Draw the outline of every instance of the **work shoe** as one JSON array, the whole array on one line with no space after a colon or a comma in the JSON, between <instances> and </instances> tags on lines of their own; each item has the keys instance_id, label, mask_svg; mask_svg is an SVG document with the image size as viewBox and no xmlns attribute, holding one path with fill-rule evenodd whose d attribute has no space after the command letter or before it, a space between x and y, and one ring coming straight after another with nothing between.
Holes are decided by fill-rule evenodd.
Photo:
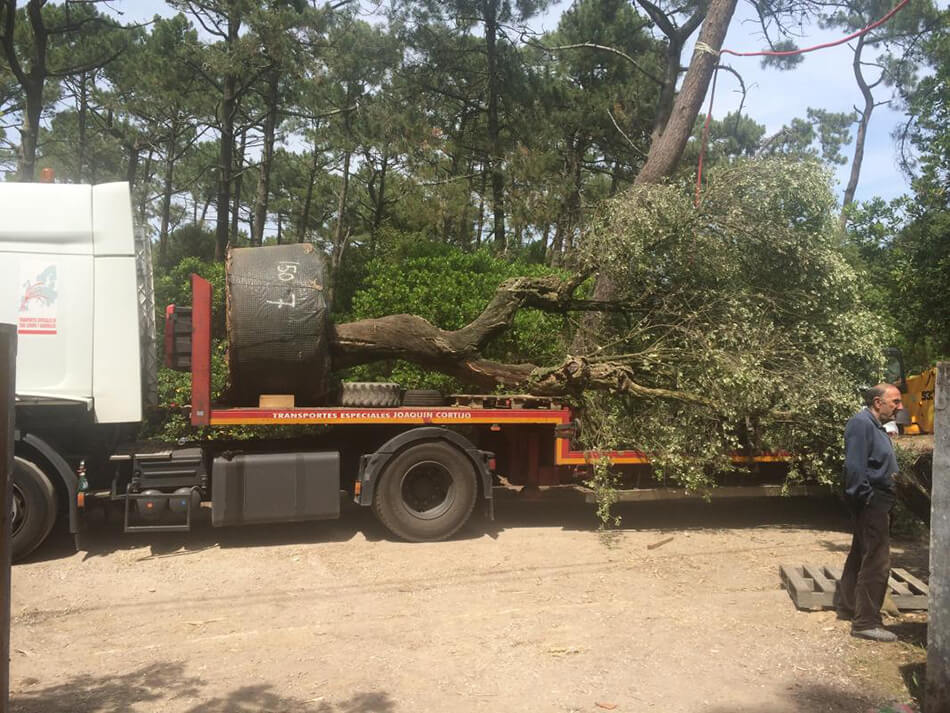
<instances>
[{"instance_id":1,"label":"work shoe","mask_svg":"<svg viewBox=\"0 0 950 713\"><path fill-rule=\"evenodd\" d=\"M862 630L852 630L852 636L865 639L881 642L892 642L897 640L898 638L895 634L881 627Z\"/></svg>"},{"instance_id":2,"label":"work shoe","mask_svg":"<svg viewBox=\"0 0 950 713\"><path fill-rule=\"evenodd\" d=\"M853 612L841 609L836 609L836 619L841 620L851 621L854 615Z\"/></svg>"}]
</instances>

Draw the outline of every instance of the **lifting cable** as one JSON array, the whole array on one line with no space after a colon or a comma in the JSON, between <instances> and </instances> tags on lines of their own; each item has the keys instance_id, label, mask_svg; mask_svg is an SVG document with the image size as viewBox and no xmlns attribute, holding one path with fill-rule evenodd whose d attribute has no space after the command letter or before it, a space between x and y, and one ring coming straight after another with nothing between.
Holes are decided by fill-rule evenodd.
<instances>
[{"instance_id":1,"label":"lifting cable","mask_svg":"<svg viewBox=\"0 0 950 713\"><path fill-rule=\"evenodd\" d=\"M721 56L726 54L741 57L769 56L774 57L786 57L800 55L841 45L868 33L887 22L910 2L910 0L902 0L881 18L861 29L849 35L836 40L800 49L780 51L767 51L739 52L728 49L716 51L704 43L697 43L696 51L705 52ZM707 115L704 124L699 157L694 202L694 206L698 207L700 200L703 161L707 146L712 111L719 66L713 72Z\"/></svg>"}]
</instances>

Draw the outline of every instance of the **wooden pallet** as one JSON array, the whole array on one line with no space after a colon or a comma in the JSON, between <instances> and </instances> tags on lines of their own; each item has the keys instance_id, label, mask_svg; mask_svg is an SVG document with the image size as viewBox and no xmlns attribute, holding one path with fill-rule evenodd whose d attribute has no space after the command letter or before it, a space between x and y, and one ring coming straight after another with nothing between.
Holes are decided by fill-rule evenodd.
<instances>
[{"instance_id":1,"label":"wooden pallet","mask_svg":"<svg viewBox=\"0 0 950 713\"><path fill-rule=\"evenodd\" d=\"M811 565L795 565L785 564L780 566L780 573L783 584L798 609L815 611L827 608L833 608L833 598L841 573L841 568ZM888 583L888 594L900 610L928 610L929 589L927 585L903 569L896 568L891 570Z\"/></svg>"}]
</instances>

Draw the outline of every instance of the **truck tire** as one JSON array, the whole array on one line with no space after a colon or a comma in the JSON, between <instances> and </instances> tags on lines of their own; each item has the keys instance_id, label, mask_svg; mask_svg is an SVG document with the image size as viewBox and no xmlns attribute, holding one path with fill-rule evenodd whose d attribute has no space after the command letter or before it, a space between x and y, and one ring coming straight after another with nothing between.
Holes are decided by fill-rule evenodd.
<instances>
[{"instance_id":1,"label":"truck tire","mask_svg":"<svg viewBox=\"0 0 950 713\"><path fill-rule=\"evenodd\" d=\"M396 407L400 405L400 396L401 390L398 384L382 382L345 382L341 384L340 399L341 405L356 407Z\"/></svg>"},{"instance_id":2,"label":"truck tire","mask_svg":"<svg viewBox=\"0 0 950 713\"><path fill-rule=\"evenodd\" d=\"M55 524L57 513L57 502L55 490L51 482L44 472L32 462L16 456L14 460L13 485L12 559L16 561L25 557L44 541Z\"/></svg>"},{"instance_id":3,"label":"truck tire","mask_svg":"<svg viewBox=\"0 0 950 713\"><path fill-rule=\"evenodd\" d=\"M470 460L461 450L443 441L428 441L411 446L396 455L385 467L375 488L373 500L373 509L381 523L394 534L408 541L436 541L445 539L456 533L467 521L475 505L478 489L475 470Z\"/></svg>"}]
</instances>

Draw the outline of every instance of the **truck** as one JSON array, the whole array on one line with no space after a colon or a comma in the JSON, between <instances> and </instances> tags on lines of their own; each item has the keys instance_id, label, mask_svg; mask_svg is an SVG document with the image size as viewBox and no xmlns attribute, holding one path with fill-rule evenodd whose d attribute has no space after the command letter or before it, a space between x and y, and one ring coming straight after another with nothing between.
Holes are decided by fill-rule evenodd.
<instances>
[{"instance_id":1,"label":"truck","mask_svg":"<svg viewBox=\"0 0 950 713\"><path fill-rule=\"evenodd\" d=\"M125 532L188 531L204 509L216 527L339 518L342 496L371 509L392 535L412 542L451 538L478 509L492 518L493 492L502 474L511 485L548 486L576 483L594 457L608 457L617 466L646 469L649 458L637 449L595 454L576 447L577 425L572 409L554 399L522 395L461 394L447 398L437 392L404 391L394 384L344 384L333 400L311 401L296 393L294 369L273 368L287 393L270 393L244 378L242 403L213 403L211 381L212 287L207 281L192 275L192 305L167 305L163 352L166 365L191 373L190 422L205 429L203 438L158 448L136 440L158 369L149 240L136 236L129 187L124 183L92 185L4 183L0 187L0 321L17 325L17 351L12 526L14 560L22 559L42 543L61 518L75 535L82 529L83 516L92 503L108 502L122 508ZM275 319L291 324L304 292L323 286L304 282L283 251L272 266L277 299L262 299L273 309L263 329L275 330ZM236 442L217 433L219 427L269 425L268 436ZM272 434L304 423L314 427L304 438L284 439ZM784 461L781 454L736 456L747 462Z\"/></svg>"}]
</instances>

